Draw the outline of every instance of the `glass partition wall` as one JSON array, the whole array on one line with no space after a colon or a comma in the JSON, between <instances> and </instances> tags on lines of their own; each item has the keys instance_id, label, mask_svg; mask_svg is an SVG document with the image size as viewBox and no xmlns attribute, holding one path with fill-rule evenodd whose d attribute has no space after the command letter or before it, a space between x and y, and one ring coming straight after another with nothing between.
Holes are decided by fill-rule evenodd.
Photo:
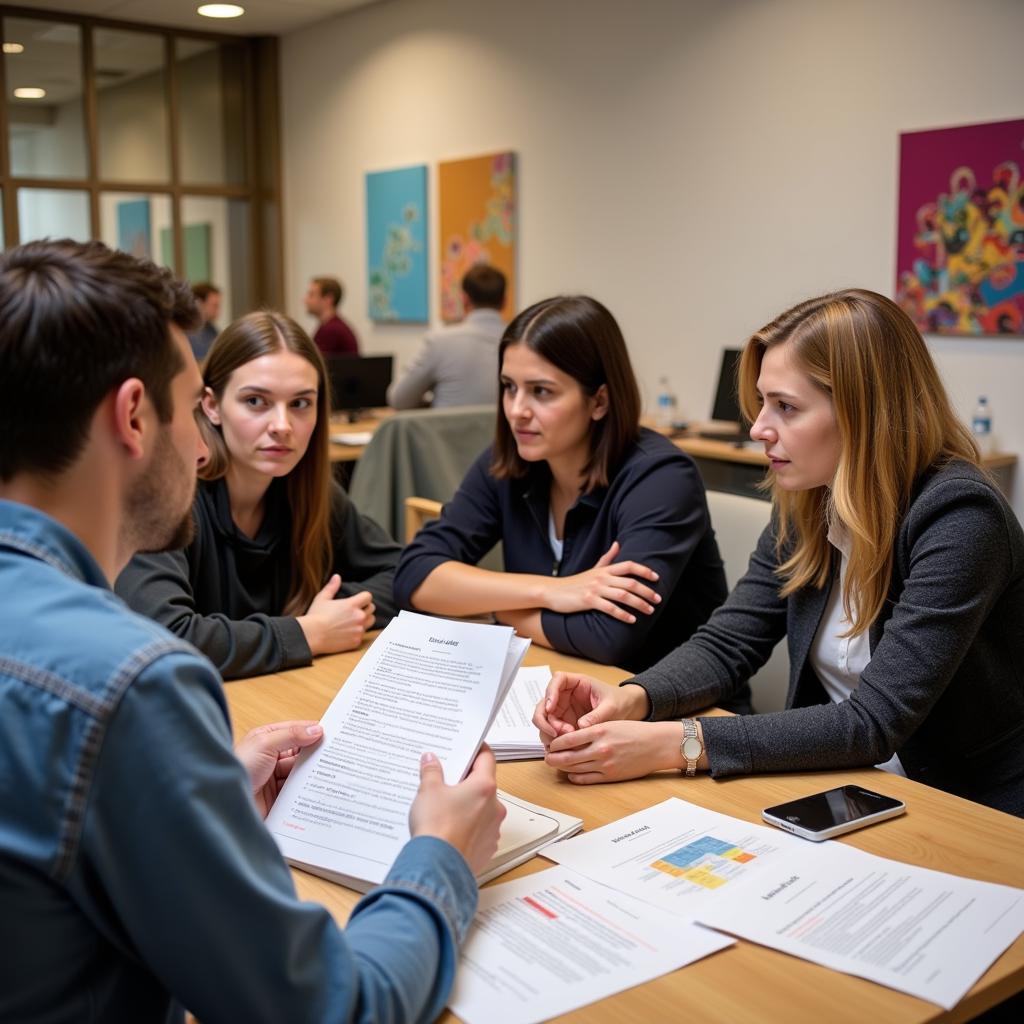
<instances>
[{"instance_id":1,"label":"glass partition wall","mask_svg":"<svg viewBox=\"0 0 1024 1024\"><path fill-rule=\"evenodd\" d=\"M46 237L96 238L169 267L192 282L211 281L224 293L222 323L258 304L282 305L276 40L217 36L45 12L36 15L0 4L0 211L0 246Z\"/></svg>"}]
</instances>

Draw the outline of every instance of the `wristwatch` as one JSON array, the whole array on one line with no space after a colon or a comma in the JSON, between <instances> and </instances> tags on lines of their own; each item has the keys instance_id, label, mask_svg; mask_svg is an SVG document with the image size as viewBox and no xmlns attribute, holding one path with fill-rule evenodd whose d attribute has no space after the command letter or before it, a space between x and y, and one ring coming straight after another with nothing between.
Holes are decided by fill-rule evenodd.
<instances>
[{"instance_id":1,"label":"wristwatch","mask_svg":"<svg viewBox=\"0 0 1024 1024\"><path fill-rule=\"evenodd\" d=\"M685 768L681 769L687 777L694 777L696 773L697 763L704 751L704 746L698 732L696 720L692 719L682 719L683 737L680 746L680 752L685 762Z\"/></svg>"}]
</instances>

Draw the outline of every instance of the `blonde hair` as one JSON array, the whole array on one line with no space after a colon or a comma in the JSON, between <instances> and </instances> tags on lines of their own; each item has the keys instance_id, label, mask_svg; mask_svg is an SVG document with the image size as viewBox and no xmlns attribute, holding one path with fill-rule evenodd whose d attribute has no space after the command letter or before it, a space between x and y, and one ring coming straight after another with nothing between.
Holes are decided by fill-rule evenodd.
<instances>
[{"instance_id":1,"label":"blonde hair","mask_svg":"<svg viewBox=\"0 0 1024 1024\"><path fill-rule=\"evenodd\" d=\"M302 328L288 316L272 311L256 311L234 321L222 331L212 345L202 366L204 383L220 403L231 374L241 366L264 355L283 350L289 350L305 358L317 371L316 423L304 456L286 479L287 495L291 518L291 578L289 592L282 614L291 616L303 614L323 584L333 560L330 529L329 396L326 367L319 351ZM209 450L209 459L198 473L203 480L217 480L227 473L231 457L219 427L214 426L200 408L196 413L199 426Z\"/></svg>"},{"instance_id":2,"label":"blonde hair","mask_svg":"<svg viewBox=\"0 0 1024 1024\"><path fill-rule=\"evenodd\" d=\"M957 458L978 466L980 454L969 431L956 417L921 334L904 311L884 296L867 290L849 289L798 303L752 336L744 349L739 368L739 396L743 414L753 422L760 410L757 383L765 350L786 343L813 383L831 397L840 437L840 459L831 486L790 493L771 483L772 499L777 515L779 556L791 540L792 552L776 571L784 582L779 594L784 598L807 586L824 587L832 576L832 553L827 537L829 524L839 519L849 532L852 547L846 569L842 598L852 637L865 633L881 611L888 596L897 530L910 505L916 482L926 470Z\"/></svg>"}]
</instances>

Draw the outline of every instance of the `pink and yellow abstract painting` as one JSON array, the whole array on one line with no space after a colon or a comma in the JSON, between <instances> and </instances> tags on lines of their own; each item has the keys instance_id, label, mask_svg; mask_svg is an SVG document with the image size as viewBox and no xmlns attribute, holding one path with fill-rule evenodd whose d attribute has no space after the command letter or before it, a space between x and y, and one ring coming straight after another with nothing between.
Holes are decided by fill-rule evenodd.
<instances>
[{"instance_id":1,"label":"pink and yellow abstract painting","mask_svg":"<svg viewBox=\"0 0 1024 1024\"><path fill-rule=\"evenodd\" d=\"M440 249L441 315L444 322L459 321L463 315L461 280L466 271L476 263L485 262L499 269L506 275L507 287L503 316L508 321L516 307L516 169L514 152L504 152L472 158L441 163L439 167L440 213Z\"/></svg>"}]
</instances>

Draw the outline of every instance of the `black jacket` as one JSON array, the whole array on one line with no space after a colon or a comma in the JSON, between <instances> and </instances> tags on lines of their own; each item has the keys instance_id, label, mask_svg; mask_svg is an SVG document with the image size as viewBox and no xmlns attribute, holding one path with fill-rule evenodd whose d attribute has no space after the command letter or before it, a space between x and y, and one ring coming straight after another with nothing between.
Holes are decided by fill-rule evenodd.
<instances>
[{"instance_id":1,"label":"black jacket","mask_svg":"<svg viewBox=\"0 0 1024 1024\"><path fill-rule=\"evenodd\" d=\"M908 777L1024 817L1024 531L992 480L975 467L957 461L924 477L897 534L888 603L870 628L871 659L850 699L832 704L809 662L809 652L829 598L829 588L805 588L785 600L780 598L773 527L766 528L745 574L724 604L690 641L634 680L648 690L654 719L674 718L720 702L757 671L784 634L788 643L791 672L786 711L740 718L703 718L711 774L717 777L742 773L858 767L882 763L897 753Z\"/></svg>"},{"instance_id":2,"label":"black jacket","mask_svg":"<svg viewBox=\"0 0 1024 1024\"><path fill-rule=\"evenodd\" d=\"M131 608L159 622L206 654L226 679L262 674L309 664L313 658L297 619L281 614L291 583L291 519L283 481L274 481L267 493L265 517L256 537L251 539L238 530L232 519L226 485L220 480L211 482L200 481L193 509L196 531L194 541L183 551L136 555L116 580L115 589ZM341 487L333 483L331 495L331 534L334 553L333 571L342 576L341 598L369 589L376 605L375 629L385 626L396 612L392 594L392 577L400 549L378 524L360 514Z\"/></svg>"},{"instance_id":3,"label":"black jacket","mask_svg":"<svg viewBox=\"0 0 1024 1024\"><path fill-rule=\"evenodd\" d=\"M397 604L411 609L411 595L435 567L449 560L475 565L498 541L502 541L505 570L511 572L567 576L592 568L616 539L621 545L619 560L635 560L655 570L661 578L654 587L663 599L651 616L638 614L636 624L626 624L596 610L563 615L546 609L542 613L543 631L556 650L635 671L654 663L702 624L727 593L723 567L709 518L703 483L692 459L659 435L644 429L605 488L581 496L565 517L563 560L556 566L548 537L550 472L545 462L533 464L524 479L499 481L489 474L490 448L477 459L439 520L429 523L404 550L394 579Z\"/></svg>"}]
</instances>

